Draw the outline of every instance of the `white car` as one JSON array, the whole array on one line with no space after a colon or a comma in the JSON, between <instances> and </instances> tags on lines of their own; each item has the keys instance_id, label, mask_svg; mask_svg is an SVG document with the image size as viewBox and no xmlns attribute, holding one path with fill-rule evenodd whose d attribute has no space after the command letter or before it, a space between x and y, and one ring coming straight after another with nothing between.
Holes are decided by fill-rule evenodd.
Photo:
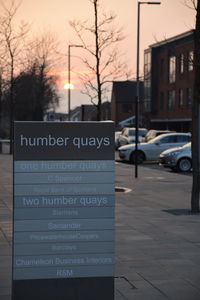
<instances>
[{"instance_id":1,"label":"white car","mask_svg":"<svg viewBox=\"0 0 200 300\"><path fill-rule=\"evenodd\" d=\"M171 133L175 132L176 131L162 130L158 130L150 129L145 136L143 140L144 142L148 142L152 139L162 134Z\"/></svg>"},{"instance_id":2,"label":"white car","mask_svg":"<svg viewBox=\"0 0 200 300\"><path fill-rule=\"evenodd\" d=\"M117 149L119 145L119 142L118 142L120 134L121 134L121 131L116 131L115 134L115 149Z\"/></svg>"},{"instance_id":3,"label":"white car","mask_svg":"<svg viewBox=\"0 0 200 300\"><path fill-rule=\"evenodd\" d=\"M181 147L172 148L165 151L160 154L160 164L167 168L167 167L172 169L173 170L181 172L187 172L191 171L192 165L192 158L191 147L191 143L187 143Z\"/></svg>"},{"instance_id":4,"label":"white car","mask_svg":"<svg viewBox=\"0 0 200 300\"><path fill-rule=\"evenodd\" d=\"M158 161L160 153L167 149L172 148L179 146L181 146L191 141L191 133L169 133L167 134L163 134L151 140L147 143L139 143L137 146L138 149L137 154L137 164L141 163L146 160L149 161ZM119 148L119 157L123 160L127 161L131 163L135 163L136 152L135 149L135 144L131 144L129 145L125 145Z\"/></svg>"},{"instance_id":5,"label":"white car","mask_svg":"<svg viewBox=\"0 0 200 300\"><path fill-rule=\"evenodd\" d=\"M124 128L118 138L118 147L135 142L135 133L136 129L134 128ZM138 128L138 138L139 142L141 142L143 137L145 136L148 130L145 128Z\"/></svg>"}]
</instances>

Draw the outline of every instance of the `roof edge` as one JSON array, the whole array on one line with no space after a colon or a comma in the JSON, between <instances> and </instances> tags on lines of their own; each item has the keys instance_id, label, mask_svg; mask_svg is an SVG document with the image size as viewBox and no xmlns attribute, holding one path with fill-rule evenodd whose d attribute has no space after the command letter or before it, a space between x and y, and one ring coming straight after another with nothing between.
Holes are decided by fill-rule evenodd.
<instances>
[{"instance_id":1,"label":"roof edge","mask_svg":"<svg viewBox=\"0 0 200 300\"><path fill-rule=\"evenodd\" d=\"M164 45L168 43L174 42L175 41L189 36L193 34L194 33L194 29L190 30L186 32L179 34L169 38L166 38L165 40L158 42L154 44L148 45L150 46L146 49L144 50L148 50L150 48L158 47Z\"/></svg>"}]
</instances>

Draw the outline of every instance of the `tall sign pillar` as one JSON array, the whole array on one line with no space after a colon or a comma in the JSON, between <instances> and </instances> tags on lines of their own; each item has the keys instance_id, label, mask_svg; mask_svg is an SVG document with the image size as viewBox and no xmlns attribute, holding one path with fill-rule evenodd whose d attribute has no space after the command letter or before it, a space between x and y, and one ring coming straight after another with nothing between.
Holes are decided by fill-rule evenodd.
<instances>
[{"instance_id":1,"label":"tall sign pillar","mask_svg":"<svg viewBox=\"0 0 200 300\"><path fill-rule=\"evenodd\" d=\"M114 124L110 122L79 122L75 123L59 122L15 122L14 166L14 210L13 233L13 267L12 300L56 300L75 300L79 299L96 300L114 300L114 185L115 181L114 174Z\"/></svg>"}]
</instances>

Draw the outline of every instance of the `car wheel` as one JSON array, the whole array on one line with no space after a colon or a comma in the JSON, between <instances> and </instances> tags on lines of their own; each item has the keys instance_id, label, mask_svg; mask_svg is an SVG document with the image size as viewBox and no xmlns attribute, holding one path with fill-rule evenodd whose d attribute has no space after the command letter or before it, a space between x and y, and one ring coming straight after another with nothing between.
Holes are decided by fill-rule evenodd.
<instances>
[{"instance_id":1,"label":"car wheel","mask_svg":"<svg viewBox=\"0 0 200 300\"><path fill-rule=\"evenodd\" d=\"M145 158L145 156L143 152L141 151L137 151L137 155L136 154L136 151L132 152L132 153L130 157L130 162L131 164L135 164L136 159L136 155L137 156L137 160L137 164L142 164L144 162Z\"/></svg>"},{"instance_id":2,"label":"car wheel","mask_svg":"<svg viewBox=\"0 0 200 300\"><path fill-rule=\"evenodd\" d=\"M183 158L179 160L177 164L178 171L183 172L188 172L190 171L192 166L191 161L189 158Z\"/></svg>"}]
</instances>

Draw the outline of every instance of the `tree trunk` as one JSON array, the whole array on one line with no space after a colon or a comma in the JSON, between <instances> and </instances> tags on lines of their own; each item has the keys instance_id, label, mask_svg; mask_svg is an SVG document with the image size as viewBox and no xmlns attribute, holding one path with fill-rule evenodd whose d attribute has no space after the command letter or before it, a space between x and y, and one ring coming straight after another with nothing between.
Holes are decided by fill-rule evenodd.
<instances>
[{"instance_id":1,"label":"tree trunk","mask_svg":"<svg viewBox=\"0 0 200 300\"><path fill-rule=\"evenodd\" d=\"M192 212L200 212L199 206L200 194L200 0L198 0L197 7L196 22L196 26L194 32L194 89L193 103L192 124L192 150L193 170L193 182L192 187L191 208Z\"/></svg>"},{"instance_id":2,"label":"tree trunk","mask_svg":"<svg viewBox=\"0 0 200 300\"><path fill-rule=\"evenodd\" d=\"M14 59L13 55L10 50L11 61L11 65L10 82L10 137L9 135L10 143L10 154L13 154L13 150L14 134L14 118L15 120L14 114L15 110L14 91Z\"/></svg>"},{"instance_id":3,"label":"tree trunk","mask_svg":"<svg viewBox=\"0 0 200 300\"><path fill-rule=\"evenodd\" d=\"M2 76L0 72L0 137L1 139L3 134L2 125ZM2 144L0 141L0 153L2 153Z\"/></svg>"}]
</instances>

